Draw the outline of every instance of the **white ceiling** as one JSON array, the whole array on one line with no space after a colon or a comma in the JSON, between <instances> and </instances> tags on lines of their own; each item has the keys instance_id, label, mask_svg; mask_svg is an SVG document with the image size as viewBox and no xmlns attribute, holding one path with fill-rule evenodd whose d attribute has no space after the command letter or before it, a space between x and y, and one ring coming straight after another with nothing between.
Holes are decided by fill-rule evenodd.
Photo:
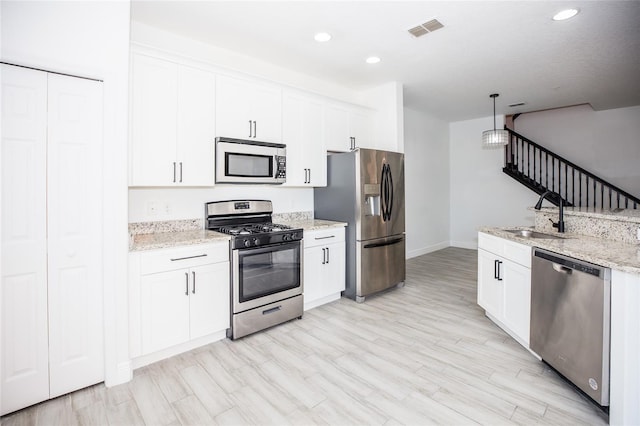
<instances>
[{"instance_id":1,"label":"white ceiling","mask_svg":"<svg viewBox=\"0 0 640 426\"><path fill-rule=\"evenodd\" d=\"M403 83L405 106L425 111L448 122L488 116L492 113L491 93L499 93L497 113L510 114L588 103L598 110L640 105L640 1L333 1L168 1L134 0L131 9L132 19L139 21L355 89L363 89L390 81ZM420 38L413 38L406 30L436 17L445 27ZM550 19L556 12L569 7L578 7L581 13L567 21L557 22ZM320 44L313 40L314 33L327 31L334 37L328 43ZM367 65L363 59L375 54L383 60L375 65ZM507 107L515 102L526 102L522 107Z\"/></svg>"}]
</instances>

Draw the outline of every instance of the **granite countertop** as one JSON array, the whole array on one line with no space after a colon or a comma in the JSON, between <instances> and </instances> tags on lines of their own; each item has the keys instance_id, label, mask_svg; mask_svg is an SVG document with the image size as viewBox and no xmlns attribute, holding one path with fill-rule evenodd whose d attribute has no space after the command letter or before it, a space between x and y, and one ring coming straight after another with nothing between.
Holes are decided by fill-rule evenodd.
<instances>
[{"instance_id":1,"label":"granite countertop","mask_svg":"<svg viewBox=\"0 0 640 426\"><path fill-rule=\"evenodd\" d=\"M175 247L209 243L229 241L230 237L229 235L203 229L188 229L194 225L189 221L176 221L171 223L160 223L155 224L150 228L143 224L130 224L130 230L131 230L129 251L131 252ZM278 220L278 222L292 227L301 228L308 231L336 227L345 227L347 223L316 219L300 218L302 219ZM159 232L147 232L154 229ZM196 221L195 226L199 226Z\"/></svg>"},{"instance_id":2,"label":"granite countertop","mask_svg":"<svg viewBox=\"0 0 640 426\"><path fill-rule=\"evenodd\" d=\"M569 233L555 234L562 237L562 239L533 239L520 237L505 230L510 229L533 229L528 227L481 227L481 232L530 246L541 248L603 266L634 274L640 274L640 245Z\"/></svg>"},{"instance_id":3,"label":"granite countertop","mask_svg":"<svg viewBox=\"0 0 640 426\"><path fill-rule=\"evenodd\" d=\"M148 250L167 248L199 244L222 242L229 241L231 237L228 235L203 229L193 230L169 232L161 232L131 235L130 248L130 252Z\"/></svg>"},{"instance_id":4,"label":"granite countertop","mask_svg":"<svg viewBox=\"0 0 640 426\"><path fill-rule=\"evenodd\" d=\"M589 207L564 207L564 216L579 216L592 218L613 220L621 222L640 223L640 209L605 209ZM558 210L557 207L542 207L539 211L555 213L556 215ZM532 206L528 210L535 210Z\"/></svg>"},{"instance_id":5,"label":"granite countertop","mask_svg":"<svg viewBox=\"0 0 640 426\"><path fill-rule=\"evenodd\" d=\"M347 223L320 219L303 219L299 220L294 220L282 221L281 223L292 227L301 228L307 231L347 226Z\"/></svg>"}]
</instances>

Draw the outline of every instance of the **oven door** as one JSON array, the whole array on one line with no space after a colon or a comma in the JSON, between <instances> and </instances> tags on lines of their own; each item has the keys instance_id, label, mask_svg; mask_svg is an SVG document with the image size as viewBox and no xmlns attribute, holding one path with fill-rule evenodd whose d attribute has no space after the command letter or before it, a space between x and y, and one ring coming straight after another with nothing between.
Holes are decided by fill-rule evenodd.
<instances>
[{"instance_id":1,"label":"oven door","mask_svg":"<svg viewBox=\"0 0 640 426\"><path fill-rule=\"evenodd\" d=\"M302 273L302 254L300 241L286 243L255 248L233 250L232 254L233 258L232 283L233 312L236 313L301 294L303 290Z\"/></svg>"}]
</instances>

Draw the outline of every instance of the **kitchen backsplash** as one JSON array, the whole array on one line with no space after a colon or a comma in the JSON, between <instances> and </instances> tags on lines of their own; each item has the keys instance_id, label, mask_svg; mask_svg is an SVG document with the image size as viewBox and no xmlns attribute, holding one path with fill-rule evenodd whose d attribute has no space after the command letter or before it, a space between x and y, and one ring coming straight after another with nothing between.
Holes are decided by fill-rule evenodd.
<instances>
[{"instance_id":1,"label":"kitchen backsplash","mask_svg":"<svg viewBox=\"0 0 640 426\"><path fill-rule=\"evenodd\" d=\"M638 237L638 230L640 226L640 210L628 209L617 211L588 208L564 208L565 232L636 244L640 244ZM552 233L558 232L552 226L552 222L558 222L558 209L554 207L545 207L540 210L535 210L535 228L541 231Z\"/></svg>"}]
</instances>

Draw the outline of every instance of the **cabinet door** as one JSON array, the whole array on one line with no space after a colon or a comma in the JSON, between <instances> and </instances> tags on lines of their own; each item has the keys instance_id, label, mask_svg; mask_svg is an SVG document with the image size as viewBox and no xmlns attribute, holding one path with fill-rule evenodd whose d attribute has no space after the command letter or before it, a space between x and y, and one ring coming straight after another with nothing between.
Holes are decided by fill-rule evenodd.
<instances>
[{"instance_id":1,"label":"cabinet door","mask_svg":"<svg viewBox=\"0 0 640 426\"><path fill-rule=\"evenodd\" d=\"M253 139L261 141L274 142L282 142L282 93L280 89L226 76L218 76L217 81L217 94L216 119L217 135L242 139Z\"/></svg>"},{"instance_id":2,"label":"cabinet door","mask_svg":"<svg viewBox=\"0 0 640 426\"><path fill-rule=\"evenodd\" d=\"M178 92L178 68L177 64L141 55L133 55L132 60L132 80L131 119L130 186L163 186L172 185L177 181L176 146Z\"/></svg>"},{"instance_id":3,"label":"cabinet door","mask_svg":"<svg viewBox=\"0 0 640 426\"><path fill-rule=\"evenodd\" d=\"M229 274L229 261L193 268L189 271L191 282L190 291L190 338L193 339L207 335L217 331L226 330L229 326L230 317Z\"/></svg>"},{"instance_id":4,"label":"cabinet door","mask_svg":"<svg viewBox=\"0 0 640 426\"><path fill-rule=\"evenodd\" d=\"M46 231L47 221L46 198L47 75L42 72L1 64L2 79L1 174L2 218L1 230L1 311L0 326L1 348L0 416L49 398L47 306L47 246Z\"/></svg>"},{"instance_id":5,"label":"cabinet door","mask_svg":"<svg viewBox=\"0 0 640 426\"><path fill-rule=\"evenodd\" d=\"M317 247L307 248L304 251L304 300L306 306L310 304L324 296L323 285L325 281L324 272L324 265L326 257L324 246L315 246Z\"/></svg>"},{"instance_id":6,"label":"cabinet door","mask_svg":"<svg viewBox=\"0 0 640 426\"><path fill-rule=\"evenodd\" d=\"M283 141L287 146L287 179L286 186L326 186L326 150L324 144L324 109L321 102L311 98L292 94L286 94L283 99Z\"/></svg>"},{"instance_id":7,"label":"cabinet door","mask_svg":"<svg viewBox=\"0 0 640 426\"><path fill-rule=\"evenodd\" d=\"M282 92L279 88L257 85L251 85L248 89L250 93L251 103L250 119L255 121L254 126L254 139L264 141L278 143L282 142Z\"/></svg>"},{"instance_id":8,"label":"cabinet door","mask_svg":"<svg viewBox=\"0 0 640 426\"><path fill-rule=\"evenodd\" d=\"M371 116L367 112L359 110L353 110L349 113L350 135L355 138L355 147L366 148L376 148L373 142L373 133Z\"/></svg>"},{"instance_id":9,"label":"cabinet door","mask_svg":"<svg viewBox=\"0 0 640 426\"><path fill-rule=\"evenodd\" d=\"M504 324L522 340L528 345L529 343L530 319L531 279L531 269L510 261L505 261L503 265L504 267L504 313L503 318Z\"/></svg>"},{"instance_id":10,"label":"cabinet door","mask_svg":"<svg viewBox=\"0 0 640 426\"><path fill-rule=\"evenodd\" d=\"M180 66L178 70L178 91L177 146L177 182L183 185L194 186L213 186L215 181L214 176L215 119L215 75L205 71L188 67Z\"/></svg>"},{"instance_id":11,"label":"cabinet door","mask_svg":"<svg viewBox=\"0 0 640 426\"><path fill-rule=\"evenodd\" d=\"M344 107L337 105L325 105L325 142L327 151L343 152L347 152L351 150L351 136L349 121L349 111Z\"/></svg>"},{"instance_id":12,"label":"cabinet door","mask_svg":"<svg viewBox=\"0 0 640 426\"><path fill-rule=\"evenodd\" d=\"M184 269L142 276L140 284L142 344L142 354L148 354L189 340L189 301L190 287L189 270Z\"/></svg>"},{"instance_id":13,"label":"cabinet door","mask_svg":"<svg viewBox=\"0 0 640 426\"><path fill-rule=\"evenodd\" d=\"M326 247L327 251L325 268L326 272L324 280L324 291L325 295L334 294L345 290L345 266L346 262L345 255L345 243L334 243L336 244L331 244Z\"/></svg>"},{"instance_id":14,"label":"cabinet door","mask_svg":"<svg viewBox=\"0 0 640 426\"><path fill-rule=\"evenodd\" d=\"M253 138L253 127L251 121L253 120L250 116L250 104L251 100L248 87L246 82L226 76L218 76L216 90L216 132L218 136L229 137L243 139L249 139Z\"/></svg>"},{"instance_id":15,"label":"cabinet door","mask_svg":"<svg viewBox=\"0 0 640 426\"><path fill-rule=\"evenodd\" d=\"M486 310L486 312L492 315L499 320L503 317L503 281L496 279L496 272L504 272L502 266L495 263L502 259L484 250L480 249L478 251L478 304ZM500 267L500 271L495 269Z\"/></svg>"},{"instance_id":16,"label":"cabinet door","mask_svg":"<svg viewBox=\"0 0 640 426\"><path fill-rule=\"evenodd\" d=\"M54 397L102 381L104 377L102 255L102 240L101 227L95 225L102 222L102 192L97 190L102 184L102 83L89 80L49 74L48 118L48 231L48 264L50 396Z\"/></svg>"}]
</instances>

